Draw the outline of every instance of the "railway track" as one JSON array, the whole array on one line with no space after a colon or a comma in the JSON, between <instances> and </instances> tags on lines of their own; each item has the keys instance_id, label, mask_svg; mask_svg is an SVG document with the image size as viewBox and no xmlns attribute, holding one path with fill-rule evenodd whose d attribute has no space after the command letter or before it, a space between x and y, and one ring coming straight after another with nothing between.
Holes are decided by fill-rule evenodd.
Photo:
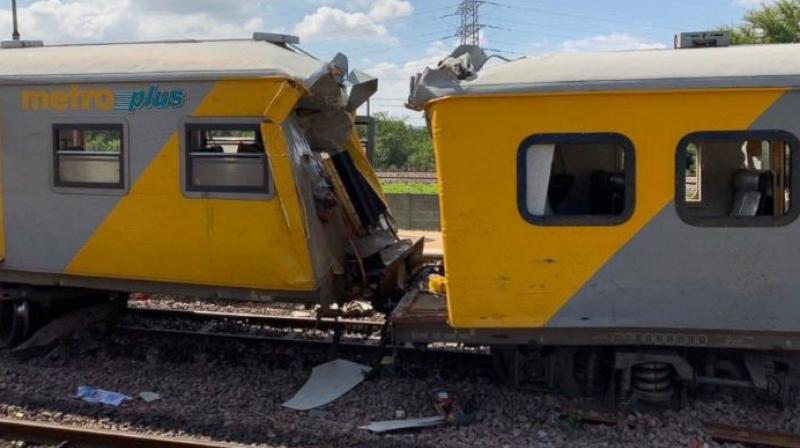
<instances>
[{"instance_id":1,"label":"railway track","mask_svg":"<svg viewBox=\"0 0 800 448\"><path fill-rule=\"evenodd\" d=\"M278 316L238 313L229 313L148 308L127 308L123 314L145 320L180 322L180 321L198 323L200 330L188 329L165 328L156 324L135 325L127 324L117 325L116 331L134 337L181 337L194 338L212 341L235 341L248 344L270 344L293 345L317 348L333 348L335 341L337 349L372 353L387 352L419 353L434 356L443 356L459 360L469 358L479 365L488 362L488 351L480 349L465 349L461 346L453 344L433 347L420 351L420 347L382 343L381 333L386 325L382 322L351 319ZM227 323L255 325L271 329L294 330L317 330L329 332L327 338L306 338L302 332L288 331L279 331L274 334L255 334L237 329L221 331L208 329L213 327L221 328ZM334 330L340 329L343 334L349 333L363 336L363 338L347 338L338 340Z\"/></svg>"},{"instance_id":2,"label":"railway track","mask_svg":"<svg viewBox=\"0 0 800 448\"><path fill-rule=\"evenodd\" d=\"M6 419L0 419L0 438L11 441L21 441L40 444L51 444L55 446L62 447L143 448L241 448L248 446L228 443L209 442L191 439L161 436L151 436L127 432L91 429L37 422Z\"/></svg>"},{"instance_id":3,"label":"railway track","mask_svg":"<svg viewBox=\"0 0 800 448\"><path fill-rule=\"evenodd\" d=\"M782 448L800 448L800 436L775 432L715 423L704 424L704 432L713 439L720 442L741 444L747 446L752 446Z\"/></svg>"},{"instance_id":4,"label":"railway track","mask_svg":"<svg viewBox=\"0 0 800 448\"><path fill-rule=\"evenodd\" d=\"M278 316L242 313L225 313L205 311L196 311L150 308L133 308L126 308L124 315L153 319L184 320L198 321L207 323L216 322L237 322L275 328L315 329L325 331L329 331L338 329L353 333L364 334L370 334L382 331L385 322L377 321L370 321L351 319L284 316Z\"/></svg>"},{"instance_id":5,"label":"railway track","mask_svg":"<svg viewBox=\"0 0 800 448\"><path fill-rule=\"evenodd\" d=\"M718 442L736 444L755 447L790 448L800 448L800 436L791 434L712 422L703 424L703 431L707 437ZM591 425L602 425L612 427L621 428L627 425L626 419L618 413L585 407L569 405L562 408L560 418L565 419L575 419Z\"/></svg>"}]
</instances>

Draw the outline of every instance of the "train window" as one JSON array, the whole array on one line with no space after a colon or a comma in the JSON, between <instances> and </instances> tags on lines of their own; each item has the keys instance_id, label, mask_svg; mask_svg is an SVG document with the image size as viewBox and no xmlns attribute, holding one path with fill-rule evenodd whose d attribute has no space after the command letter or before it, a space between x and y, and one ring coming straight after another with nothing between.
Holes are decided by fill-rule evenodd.
<instances>
[{"instance_id":1,"label":"train window","mask_svg":"<svg viewBox=\"0 0 800 448\"><path fill-rule=\"evenodd\" d=\"M793 220L797 215L798 208L792 204L798 196L798 182L793 182L794 172L798 167L797 140L793 135L782 131L735 131L724 132L695 133L684 138L678 146L676 165L676 208L681 218L689 224L700 226L762 226L783 225Z\"/></svg>"},{"instance_id":2,"label":"train window","mask_svg":"<svg viewBox=\"0 0 800 448\"><path fill-rule=\"evenodd\" d=\"M54 175L55 185L59 187L107 188L120 188L124 186L123 171L123 126L119 124L58 124L53 126L54 162Z\"/></svg>"},{"instance_id":3,"label":"train window","mask_svg":"<svg viewBox=\"0 0 800 448\"><path fill-rule=\"evenodd\" d=\"M583 226L620 224L628 220L633 212L635 199L634 176L634 150L631 141L619 134L546 134L529 137L521 144L518 155L518 202L521 213L531 223L542 225L568 225Z\"/></svg>"},{"instance_id":4,"label":"train window","mask_svg":"<svg viewBox=\"0 0 800 448\"><path fill-rule=\"evenodd\" d=\"M269 193L270 185L267 159L258 124L192 124L186 126L186 191L205 192L255 193Z\"/></svg>"}]
</instances>

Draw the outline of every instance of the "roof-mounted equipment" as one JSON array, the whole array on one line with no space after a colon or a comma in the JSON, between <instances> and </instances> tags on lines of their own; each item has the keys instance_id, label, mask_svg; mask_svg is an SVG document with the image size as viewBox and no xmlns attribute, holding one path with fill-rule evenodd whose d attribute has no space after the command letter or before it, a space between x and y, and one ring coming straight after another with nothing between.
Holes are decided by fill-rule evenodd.
<instances>
[{"instance_id":1,"label":"roof-mounted equipment","mask_svg":"<svg viewBox=\"0 0 800 448\"><path fill-rule=\"evenodd\" d=\"M684 32L675 35L674 45L676 49L689 48L724 47L730 46L731 42L731 35L730 31L704 31L702 32Z\"/></svg>"},{"instance_id":2,"label":"roof-mounted equipment","mask_svg":"<svg viewBox=\"0 0 800 448\"><path fill-rule=\"evenodd\" d=\"M43 41L39 40L8 40L0 42L0 48L5 49L23 48L38 47L43 47L44 45Z\"/></svg>"},{"instance_id":3,"label":"roof-mounted equipment","mask_svg":"<svg viewBox=\"0 0 800 448\"><path fill-rule=\"evenodd\" d=\"M275 44L290 44L297 45L301 42L298 36L282 34L261 32L255 32L253 35L253 40L259 41L263 41Z\"/></svg>"}]
</instances>

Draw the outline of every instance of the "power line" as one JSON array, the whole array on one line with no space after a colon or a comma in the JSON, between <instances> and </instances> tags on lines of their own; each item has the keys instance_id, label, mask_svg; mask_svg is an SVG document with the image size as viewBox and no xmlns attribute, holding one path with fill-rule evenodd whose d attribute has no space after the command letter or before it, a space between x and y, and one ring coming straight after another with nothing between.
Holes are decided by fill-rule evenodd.
<instances>
[{"instance_id":1,"label":"power line","mask_svg":"<svg viewBox=\"0 0 800 448\"><path fill-rule=\"evenodd\" d=\"M534 7L504 4L500 3L496 3L497 6L514 10L522 10L540 13L541 14L575 18L579 19L621 24L637 26L647 28L673 31L677 28L654 25L642 22L608 17L604 17L579 14L550 10Z\"/></svg>"}]
</instances>

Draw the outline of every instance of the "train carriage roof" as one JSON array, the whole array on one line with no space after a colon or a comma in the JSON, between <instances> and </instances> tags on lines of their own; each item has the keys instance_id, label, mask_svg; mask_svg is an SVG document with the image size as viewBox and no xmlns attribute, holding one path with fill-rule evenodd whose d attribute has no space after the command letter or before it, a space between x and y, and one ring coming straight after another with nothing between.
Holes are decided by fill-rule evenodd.
<instances>
[{"instance_id":1,"label":"train carriage roof","mask_svg":"<svg viewBox=\"0 0 800 448\"><path fill-rule=\"evenodd\" d=\"M192 41L44 46L0 50L0 83L9 84L39 82L101 82L115 80L210 79L241 76L272 77L290 78L308 86L327 68L325 63L293 50L286 46L260 40L242 39L238 40Z\"/></svg>"},{"instance_id":2,"label":"train carriage roof","mask_svg":"<svg viewBox=\"0 0 800 448\"><path fill-rule=\"evenodd\" d=\"M464 94L485 94L563 91L624 90L645 90L695 88L780 87L800 87L800 44L780 44L668 50L645 50L587 53L564 53L521 59L484 68L465 80L459 80L448 74L460 61L452 59L449 68L446 60L437 68L428 70L416 79L409 102L412 108L421 108L426 101L440 97Z\"/></svg>"}]
</instances>

